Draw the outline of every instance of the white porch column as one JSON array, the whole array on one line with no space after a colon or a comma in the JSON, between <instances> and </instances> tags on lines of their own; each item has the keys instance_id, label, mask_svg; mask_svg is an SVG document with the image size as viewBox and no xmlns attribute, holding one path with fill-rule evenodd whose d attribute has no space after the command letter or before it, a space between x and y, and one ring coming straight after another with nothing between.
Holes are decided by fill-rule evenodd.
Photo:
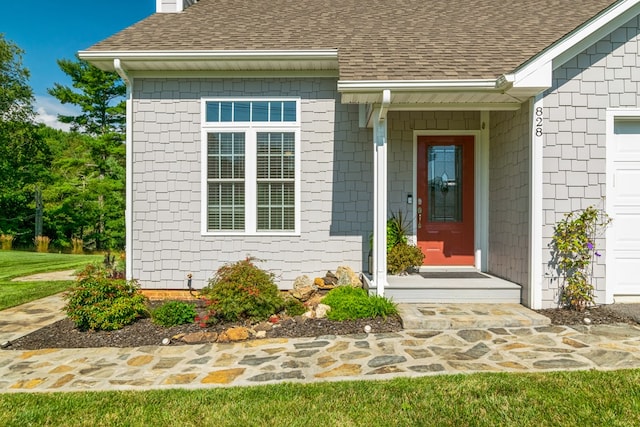
<instances>
[{"instance_id":1,"label":"white porch column","mask_svg":"<svg viewBox=\"0 0 640 427\"><path fill-rule=\"evenodd\" d=\"M383 296L385 287L387 286L387 263L386 254L387 238L386 233L387 211L387 127L386 113L390 101L390 91L385 90L383 96L383 102L381 108L377 108L373 111L374 169L374 227L373 250L374 267L373 280L377 291L377 295Z\"/></svg>"},{"instance_id":2,"label":"white porch column","mask_svg":"<svg viewBox=\"0 0 640 427\"><path fill-rule=\"evenodd\" d=\"M542 264L543 238L542 232L543 224L543 164L544 126L545 119L544 114L543 96L540 94L529 100L529 114L531 127L530 134L530 148L529 152L530 158L529 187L529 246L528 250L529 268L529 297L526 303L530 309L542 309L543 298L542 294L543 268Z\"/></svg>"}]
</instances>

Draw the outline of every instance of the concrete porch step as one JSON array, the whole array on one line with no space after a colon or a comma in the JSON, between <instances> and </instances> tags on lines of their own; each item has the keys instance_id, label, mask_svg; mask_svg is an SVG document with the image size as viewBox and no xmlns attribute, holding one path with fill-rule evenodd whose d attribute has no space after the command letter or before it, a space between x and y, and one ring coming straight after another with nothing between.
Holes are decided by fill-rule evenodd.
<instances>
[{"instance_id":1,"label":"concrete porch step","mask_svg":"<svg viewBox=\"0 0 640 427\"><path fill-rule=\"evenodd\" d=\"M487 304L483 303L451 304L418 303L414 304L400 303L398 307L404 328L410 330L432 330L510 328L544 326L550 324L550 319L531 310L519 304Z\"/></svg>"},{"instance_id":2,"label":"concrete porch step","mask_svg":"<svg viewBox=\"0 0 640 427\"><path fill-rule=\"evenodd\" d=\"M384 292L385 296L392 298L395 302L420 303L508 303L520 304L521 300L521 285L484 273L473 270L467 271L480 277L468 277L447 278L446 271L444 277L426 278L416 274L401 276L387 276L388 284Z\"/></svg>"}]
</instances>

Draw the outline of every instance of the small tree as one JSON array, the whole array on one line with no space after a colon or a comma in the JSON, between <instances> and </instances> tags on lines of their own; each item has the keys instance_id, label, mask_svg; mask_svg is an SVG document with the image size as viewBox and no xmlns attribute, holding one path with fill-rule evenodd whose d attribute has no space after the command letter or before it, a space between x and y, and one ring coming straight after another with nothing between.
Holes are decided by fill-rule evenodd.
<instances>
[{"instance_id":1,"label":"small tree","mask_svg":"<svg viewBox=\"0 0 640 427\"><path fill-rule=\"evenodd\" d=\"M71 78L74 89L57 83L47 92L64 104L72 104L81 108L82 113L76 116L58 115L60 122L71 124L73 130L95 136L113 133L123 134L125 121L125 106L124 97L126 93L126 88L119 76L115 73L103 71L83 60L78 59L74 60L62 59L57 61L61 70Z\"/></svg>"},{"instance_id":2,"label":"small tree","mask_svg":"<svg viewBox=\"0 0 640 427\"><path fill-rule=\"evenodd\" d=\"M48 92L62 103L76 105L81 109L81 113L74 116L58 115L59 121L71 124L73 130L81 132L92 137L84 140L84 158L77 170L82 179L82 193L81 202L86 213L81 218L88 223L73 232L98 250L121 247L124 243L125 173L125 151L124 142L126 86L115 72L106 72L80 59L72 60L62 59L57 61L61 70L71 78L72 87L66 86L56 83ZM63 181L63 187L68 185Z\"/></svg>"},{"instance_id":3,"label":"small tree","mask_svg":"<svg viewBox=\"0 0 640 427\"><path fill-rule=\"evenodd\" d=\"M564 280L560 300L564 306L581 311L594 302L594 287L592 283L593 275L593 261L601 255L596 249L596 240L611 222L610 217L603 211L591 206L583 210L571 212L565 215L565 218L556 225L552 240L553 254L552 264L556 265Z\"/></svg>"}]
</instances>

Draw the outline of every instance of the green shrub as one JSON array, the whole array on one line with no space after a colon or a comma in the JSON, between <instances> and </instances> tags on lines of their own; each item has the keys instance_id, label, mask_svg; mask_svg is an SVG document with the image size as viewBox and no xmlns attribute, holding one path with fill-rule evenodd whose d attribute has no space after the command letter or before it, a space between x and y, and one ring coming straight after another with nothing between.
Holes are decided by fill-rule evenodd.
<instances>
[{"instance_id":1,"label":"green shrub","mask_svg":"<svg viewBox=\"0 0 640 427\"><path fill-rule=\"evenodd\" d=\"M215 277L210 280L208 285L201 292L209 302L209 321L236 321L240 320L261 321L266 320L272 315L282 311L284 304L284 300L273 280L273 274L265 272L254 265L252 257L244 260L222 266L216 273Z\"/></svg>"},{"instance_id":2,"label":"green shrub","mask_svg":"<svg viewBox=\"0 0 640 427\"><path fill-rule=\"evenodd\" d=\"M384 297L378 296L369 296L366 290L360 288L346 287L337 287L330 291L321 302L331 307L327 314L328 319L337 321L358 319L363 318L388 317L386 316L397 314L397 307L392 301Z\"/></svg>"},{"instance_id":3,"label":"green shrub","mask_svg":"<svg viewBox=\"0 0 640 427\"><path fill-rule=\"evenodd\" d=\"M284 310L287 315L292 316L298 316L303 314L307 311L307 307L303 303L298 300L294 298L290 297L290 298L285 299Z\"/></svg>"},{"instance_id":4,"label":"green shrub","mask_svg":"<svg viewBox=\"0 0 640 427\"><path fill-rule=\"evenodd\" d=\"M140 293L137 285L134 281L128 282L124 280L110 279L98 276L85 276L79 280L78 285L69 293L65 296L67 303L64 308L67 315L76 325L80 330L116 330L132 323L139 318L149 316L145 304L147 299Z\"/></svg>"},{"instance_id":5,"label":"green shrub","mask_svg":"<svg viewBox=\"0 0 640 427\"><path fill-rule=\"evenodd\" d=\"M168 301L157 308L151 311L151 316L153 323L163 326L168 327L186 324L193 323L197 314L193 304L181 301Z\"/></svg>"},{"instance_id":6,"label":"green shrub","mask_svg":"<svg viewBox=\"0 0 640 427\"><path fill-rule=\"evenodd\" d=\"M409 269L418 267L422 265L425 256L419 246L409 245L405 243L400 243L391 248L387 255L387 269L390 274L398 274L406 272Z\"/></svg>"}]
</instances>

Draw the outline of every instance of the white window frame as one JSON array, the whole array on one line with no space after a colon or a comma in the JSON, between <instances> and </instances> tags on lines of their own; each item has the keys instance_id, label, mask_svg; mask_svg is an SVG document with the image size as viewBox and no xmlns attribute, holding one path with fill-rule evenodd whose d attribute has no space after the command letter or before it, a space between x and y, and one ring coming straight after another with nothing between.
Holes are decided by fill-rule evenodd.
<instances>
[{"instance_id":1,"label":"white window frame","mask_svg":"<svg viewBox=\"0 0 640 427\"><path fill-rule=\"evenodd\" d=\"M300 144L301 113L300 98L294 97L242 97L228 98L209 97L201 99L201 235L209 236L300 236L300 207L301 157ZM294 133L295 143L295 156L294 163L295 177L294 181L295 215L294 230L257 231L257 134L262 132L281 132ZM208 197L207 160L208 156L207 147L209 133L226 133L241 132L245 134L245 230L208 230ZM296 101L296 121L285 122L206 122L206 110L207 102L234 102L290 101Z\"/></svg>"}]
</instances>

